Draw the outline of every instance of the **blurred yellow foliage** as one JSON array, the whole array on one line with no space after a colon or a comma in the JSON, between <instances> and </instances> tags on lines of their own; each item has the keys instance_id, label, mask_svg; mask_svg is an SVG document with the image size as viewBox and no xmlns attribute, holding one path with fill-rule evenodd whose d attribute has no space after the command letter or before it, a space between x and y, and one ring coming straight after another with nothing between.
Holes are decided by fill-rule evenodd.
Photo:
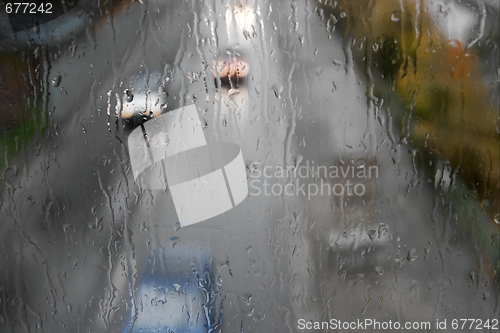
<instances>
[{"instance_id":1,"label":"blurred yellow foliage","mask_svg":"<svg viewBox=\"0 0 500 333\"><path fill-rule=\"evenodd\" d=\"M406 107L406 113L402 118L402 138L417 147L428 149L444 160L448 160L454 169L466 182L472 195L476 196L480 203L490 216L498 218L500 181L500 152L498 126L498 101L490 97L498 87L492 90L480 75L480 61L477 54L459 41L447 39L441 29L435 12L440 10L439 5L419 0L385 1L372 1L364 0L354 1L342 0L338 1L319 1L320 6L345 29L344 38L351 38L354 43L364 43L363 61L372 61L369 65L391 84L391 88ZM345 17L344 23L337 17Z\"/></svg>"}]
</instances>

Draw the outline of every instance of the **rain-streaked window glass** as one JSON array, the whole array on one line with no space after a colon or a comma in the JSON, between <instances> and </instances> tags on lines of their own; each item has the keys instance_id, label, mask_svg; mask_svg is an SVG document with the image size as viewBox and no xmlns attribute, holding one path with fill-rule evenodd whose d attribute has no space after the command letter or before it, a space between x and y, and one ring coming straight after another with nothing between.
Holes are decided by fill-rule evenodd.
<instances>
[{"instance_id":1,"label":"rain-streaked window glass","mask_svg":"<svg viewBox=\"0 0 500 333\"><path fill-rule=\"evenodd\" d=\"M462 1L234 0L47 1L23 2L4 0L0 5L0 332L107 332L111 333L168 332L499 332L500 244L499 2L495 0Z\"/></svg>"}]
</instances>

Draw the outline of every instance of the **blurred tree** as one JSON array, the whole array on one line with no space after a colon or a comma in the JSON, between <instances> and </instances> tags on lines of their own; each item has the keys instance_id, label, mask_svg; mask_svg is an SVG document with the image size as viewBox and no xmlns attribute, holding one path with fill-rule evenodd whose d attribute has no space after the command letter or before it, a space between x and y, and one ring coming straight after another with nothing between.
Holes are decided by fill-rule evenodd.
<instances>
[{"instance_id":1,"label":"blurred tree","mask_svg":"<svg viewBox=\"0 0 500 333\"><path fill-rule=\"evenodd\" d=\"M494 9L469 6L470 11L477 10L476 16L484 20L478 36L467 43L446 38L439 24L439 20L433 9L442 10L441 5L416 0L394 1L378 1L318 0L320 12L331 31L338 28L343 35L347 61L351 53L354 64L367 76L368 81L373 80L373 91L376 98L387 101L396 100L399 107L394 115L401 125L400 144L407 144L421 153L428 178L443 177L435 170L439 161L448 163L451 167L452 186L449 187L447 199L455 213L459 213L458 224L472 232L475 239L485 248L493 248L492 259L499 269L498 239L500 202L500 166L498 81L492 85L483 75L498 72L499 42L499 29L498 14ZM432 179L435 183L441 180Z\"/></svg>"}]
</instances>

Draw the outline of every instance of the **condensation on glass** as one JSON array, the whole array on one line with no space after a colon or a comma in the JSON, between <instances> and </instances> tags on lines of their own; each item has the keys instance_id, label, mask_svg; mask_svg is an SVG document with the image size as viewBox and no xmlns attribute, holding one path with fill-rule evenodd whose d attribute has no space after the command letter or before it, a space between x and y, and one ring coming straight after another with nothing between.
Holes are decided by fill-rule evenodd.
<instances>
[{"instance_id":1,"label":"condensation on glass","mask_svg":"<svg viewBox=\"0 0 500 333\"><path fill-rule=\"evenodd\" d=\"M258 1L145 0L116 2L76 1L60 18L14 33L3 3L0 18L0 332L246 332L357 331L341 324L369 320L366 331L379 331L391 323L430 333L470 318L484 331L494 331L499 315L499 155L498 146L499 6L495 1Z\"/></svg>"}]
</instances>

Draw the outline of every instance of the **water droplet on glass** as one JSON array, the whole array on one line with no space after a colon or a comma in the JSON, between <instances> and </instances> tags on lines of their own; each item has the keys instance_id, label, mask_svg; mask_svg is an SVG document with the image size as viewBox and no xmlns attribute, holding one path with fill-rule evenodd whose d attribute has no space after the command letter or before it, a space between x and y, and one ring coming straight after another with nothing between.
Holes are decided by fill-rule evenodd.
<instances>
[{"instance_id":1,"label":"water droplet on glass","mask_svg":"<svg viewBox=\"0 0 500 333\"><path fill-rule=\"evenodd\" d=\"M132 92L128 89L127 88L124 92L126 96L126 101L128 102L132 102L134 98L134 96Z\"/></svg>"},{"instance_id":2,"label":"water droplet on glass","mask_svg":"<svg viewBox=\"0 0 500 333\"><path fill-rule=\"evenodd\" d=\"M401 15L402 14L398 11L394 11L391 16L391 20L394 22L396 22L400 21Z\"/></svg>"},{"instance_id":3,"label":"water droplet on glass","mask_svg":"<svg viewBox=\"0 0 500 333\"><path fill-rule=\"evenodd\" d=\"M247 304L245 305L250 305L252 299L252 295L248 293L244 293L242 296L243 301Z\"/></svg>"},{"instance_id":4,"label":"water droplet on glass","mask_svg":"<svg viewBox=\"0 0 500 333\"><path fill-rule=\"evenodd\" d=\"M179 284L175 283L176 284L172 284L174 285L172 286L174 290L177 294L181 294L180 293L181 286Z\"/></svg>"},{"instance_id":5,"label":"water droplet on glass","mask_svg":"<svg viewBox=\"0 0 500 333\"><path fill-rule=\"evenodd\" d=\"M368 230L368 232L367 233L370 239L371 241L372 239L372 242L375 237L377 233L377 231L373 229L372 230Z\"/></svg>"},{"instance_id":6,"label":"water droplet on glass","mask_svg":"<svg viewBox=\"0 0 500 333\"><path fill-rule=\"evenodd\" d=\"M406 258L408 261L412 261L416 260L418 256L417 254L417 250L413 248L408 252L408 254Z\"/></svg>"},{"instance_id":7,"label":"water droplet on glass","mask_svg":"<svg viewBox=\"0 0 500 333\"><path fill-rule=\"evenodd\" d=\"M283 86L275 84L271 88L273 91L276 97L276 98L281 99L283 90Z\"/></svg>"},{"instance_id":8,"label":"water droplet on glass","mask_svg":"<svg viewBox=\"0 0 500 333\"><path fill-rule=\"evenodd\" d=\"M53 88L54 87L58 87L60 84L62 79L61 75L57 75L52 81Z\"/></svg>"},{"instance_id":9,"label":"water droplet on glass","mask_svg":"<svg viewBox=\"0 0 500 333\"><path fill-rule=\"evenodd\" d=\"M475 271L471 271L469 274L469 275L471 282L475 282L476 280L476 273Z\"/></svg>"},{"instance_id":10,"label":"water droplet on glass","mask_svg":"<svg viewBox=\"0 0 500 333\"><path fill-rule=\"evenodd\" d=\"M231 97L235 95L239 94L239 89L230 89L228 92L228 96Z\"/></svg>"},{"instance_id":11,"label":"water droplet on glass","mask_svg":"<svg viewBox=\"0 0 500 333\"><path fill-rule=\"evenodd\" d=\"M384 269L380 266L379 266L375 267L375 269L376 273L380 276L384 274Z\"/></svg>"},{"instance_id":12,"label":"water droplet on glass","mask_svg":"<svg viewBox=\"0 0 500 333\"><path fill-rule=\"evenodd\" d=\"M378 229L378 235L379 239L380 237L385 235L386 234L387 234L389 228L387 224L383 223L380 223Z\"/></svg>"},{"instance_id":13,"label":"water droplet on glass","mask_svg":"<svg viewBox=\"0 0 500 333\"><path fill-rule=\"evenodd\" d=\"M167 98L169 96L167 91L165 87L162 85L161 84L158 90L158 95L161 97Z\"/></svg>"}]
</instances>

